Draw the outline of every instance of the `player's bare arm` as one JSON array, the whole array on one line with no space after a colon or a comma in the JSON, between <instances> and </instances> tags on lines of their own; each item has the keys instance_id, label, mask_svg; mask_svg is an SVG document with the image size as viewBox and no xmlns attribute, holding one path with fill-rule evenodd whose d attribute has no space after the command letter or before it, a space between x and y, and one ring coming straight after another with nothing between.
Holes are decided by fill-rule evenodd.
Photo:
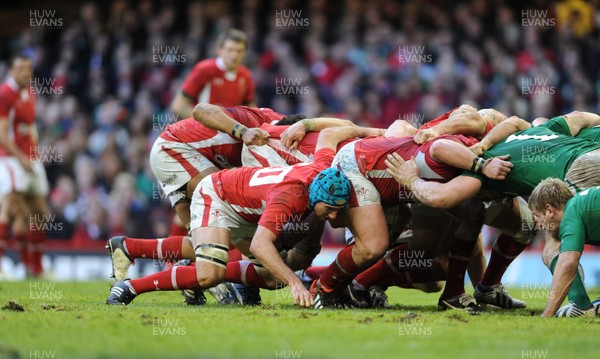
<instances>
[{"instance_id":1,"label":"player's bare arm","mask_svg":"<svg viewBox=\"0 0 600 359\"><path fill-rule=\"evenodd\" d=\"M170 106L170 110L177 115L179 119L183 119L191 117L192 115L194 105L194 101L183 93L184 92L178 90Z\"/></svg>"},{"instance_id":2,"label":"player's bare arm","mask_svg":"<svg viewBox=\"0 0 600 359\"><path fill-rule=\"evenodd\" d=\"M327 128L321 131L315 148L315 152L324 148L330 148L335 151L339 143L347 139L355 137L383 136L385 129L370 128L357 126L346 126L344 127L339 127Z\"/></svg>"},{"instance_id":3,"label":"player's bare arm","mask_svg":"<svg viewBox=\"0 0 600 359\"><path fill-rule=\"evenodd\" d=\"M276 248L273 243L276 239L276 235L268 229L259 225L252 240L250 249L266 270L283 283L289 285L291 293L294 298L294 304L304 307L308 307L314 304L309 292L304 286L300 280L288 266L284 262L281 258Z\"/></svg>"},{"instance_id":4,"label":"player's bare arm","mask_svg":"<svg viewBox=\"0 0 600 359\"><path fill-rule=\"evenodd\" d=\"M477 112L477 109L467 104L462 104L455 110L450 114L449 118L451 118L455 116L459 116L470 112Z\"/></svg>"},{"instance_id":5,"label":"player's bare arm","mask_svg":"<svg viewBox=\"0 0 600 359\"><path fill-rule=\"evenodd\" d=\"M504 114L503 113L492 108L488 108L486 109L481 109L477 111L483 120L484 120L488 123L490 123L494 126L498 125L501 122L507 119L508 117Z\"/></svg>"},{"instance_id":6,"label":"player's bare arm","mask_svg":"<svg viewBox=\"0 0 600 359\"><path fill-rule=\"evenodd\" d=\"M398 119L393 122L386 130L384 136L387 137L395 137L414 136L417 131L417 129L408 122L404 120Z\"/></svg>"},{"instance_id":7,"label":"player's bare arm","mask_svg":"<svg viewBox=\"0 0 600 359\"><path fill-rule=\"evenodd\" d=\"M567 251L560 254L554 271L550 293L545 310L542 314L543 317L552 317L557 311L567 295L572 282L575 277L577 269L581 256L581 252L573 251Z\"/></svg>"},{"instance_id":8,"label":"player's bare arm","mask_svg":"<svg viewBox=\"0 0 600 359\"><path fill-rule=\"evenodd\" d=\"M235 137L241 140L247 145L265 145L269 136L267 132L259 128L248 128L227 115L220 106L214 105L207 103L199 103L194 107L193 114L194 119L209 128L226 133L231 134Z\"/></svg>"},{"instance_id":9,"label":"player's bare arm","mask_svg":"<svg viewBox=\"0 0 600 359\"><path fill-rule=\"evenodd\" d=\"M385 162L388 167L386 171L401 185L412 191L416 198L422 203L432 207L446 209L452 208L464 201L471 198L478 192L481 187L481 183L479 179L467 176L459 176L446 183L440 183L421 179L415 160L405 161L398 154L392 153Z\"/></svg>"},{"instance_id":10,"label":"player's bare arm","mask_svg":"<svg viewBox=\"0 0 600 359\"><path fill-rule=\"evenodd\" d=\"M572 135L575 136L578 134L581 129L594 127L600 125L600 116L596 114L588 112L578 111L574 111L564 116L568 125Z\"/></svg>"},{"instance_id":11,"label":"player's bare arm","mask_svg":"<svg viewBox=\"0 0 600 359\"><path fill-rule=\"evenodd\" d=\"M524 120L516 116L513 116L497 124L481 141L481 142L471 147L471 149L475 154L480 155L494 145L510 135L520 131L525 130L531 127L531 124Z\"/></svg>"},{"instance_id":12,"label":"player's bare arm","mask_svg":"<svg viewBox=\"0 0 600 359\"><path fill-rule=\"evenodd\" d=\"M484 137L487 127L486 121L476 112L465 112L461 114L449 117L447 120L431 128L422 130L417 132L414 137L414 141L419 144L427 142L443 134L456 134L471 135L478 138Z\"/></svg>"},{"instance_id":13,"label":"player's bare arm","mask_svg":"<svg viewBox=\"0 0 600 359\"><path fill-rule=\"evenodd\" d=\"M8 153L16 157L26 171L31 171L32 169L30 159L27 154L22 151L18 147L9 137L9 122L7 118L0 118L0 147L5 149Z\"/></svg>"},{"instance_id":14,"label":"player's bare arm","mask_svg":"<svg viewBox=\"0 0 600 359\"><path fill-rule=\"evenodd\" d=\"M292 150L295 150L306 134L308 132L315 132L320 131L326 128L348 126L355 126L351 121L336 118L322 117L305 119L304 119L292 125L281 134L280 139L283 146Z\"/></svg>"},{"instance_id":15,"label":"player's bare arm","mask_svg":"<svg viewBox=\"0 0 600 359\"><path fill-rule=\"evenodd\" d=\"M469 170L480 170L482 174L491 179L500 180L504 180L514 165L507 161L508 156L496 157L492 159L486 160L475 155L465 146L457 142L447 139L441 139L434 142L430 148L430 154L433 159L438 162L447 164L454 167Z\"/></svg>"}]
</instances>

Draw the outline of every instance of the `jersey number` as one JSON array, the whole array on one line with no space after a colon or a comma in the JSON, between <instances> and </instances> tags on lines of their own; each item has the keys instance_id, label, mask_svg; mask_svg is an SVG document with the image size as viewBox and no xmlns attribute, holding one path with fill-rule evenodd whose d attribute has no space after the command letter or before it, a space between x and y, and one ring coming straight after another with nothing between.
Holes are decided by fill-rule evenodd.
<instances>
[{"instance_id":1,"label":"jersey number","mask_svg":"<svg viewBox=\"0 0 600 359\"><path fill-rule=\"evenodd\" d=\"M250 187L263 185L270 184L280 183L284 178L294 167L290 167L272 168L268 168L257 170L253 175L250 180L249 185Z\"/></svg>"},{"instance_id":2,"label":"jersey number","mask_svg":"<svg viewBox=\"0 0 600 359\"><path fill-rule=\"evenodd\" d=\"M514 135L515 134L511 135L506 139L505 143L507 143L511 142L515 140L523 140L532 139L542 141L542 142L551 140L560 137L556 134L548 135Z\"/></svg>"}]
</instances>

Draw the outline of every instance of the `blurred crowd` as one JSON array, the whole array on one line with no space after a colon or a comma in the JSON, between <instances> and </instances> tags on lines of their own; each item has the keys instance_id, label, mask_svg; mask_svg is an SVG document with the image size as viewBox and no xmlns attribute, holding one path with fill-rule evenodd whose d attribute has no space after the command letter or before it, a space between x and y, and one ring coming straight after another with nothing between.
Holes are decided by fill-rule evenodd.
<instances>
[{"instance_id":1,"label":"blurred crowd","mask_svg":"<svg viewBox=\"0 0 600 359\"><path fill-rule=\"evenodd\" d=\"M419 124L465 102L480 108L489 107L530 120L578 110L600 112L600 14L597 1L514 2L477 0L470 1L314 0L183 1L117 0L84 3L72 16L65 16L59 29L25 28L10 41L13 51L26 51L34 57L34 77L52 79L52 87L62 90L38 97L37 109L40 144L55 153L46 164L51 187L49 203L66 230L55 237L81 236L96 241L113 234L127 233L135 237L167 235L171 211L159 190L148 165L149 148L166 125L174 119L167 110L184 77L197 61L214 55L216 35L227 28L234 26L248 33L250 45L245 64L252 70L256 83L258 107L271 107L282 113L300 113L310 116L333 114L366 125L385 127L399 117ZM6 77L6 59L2 60L0 76ZM167 61L156 53L173 55Z\"/></svg>"}]
</instances>

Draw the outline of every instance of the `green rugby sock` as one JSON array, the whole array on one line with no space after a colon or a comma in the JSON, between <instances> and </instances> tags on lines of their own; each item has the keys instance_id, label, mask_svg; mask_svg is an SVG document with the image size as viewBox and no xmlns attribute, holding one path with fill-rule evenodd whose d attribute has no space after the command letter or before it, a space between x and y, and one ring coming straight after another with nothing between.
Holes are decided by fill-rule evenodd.
<instances>
[{"instance_id":1,"label":"green rugby sock","mask_svg":"<svg viewBox=\"0 0 600 359\"><path fill-rule=\"evenodd\" d=\"M582 266L578 265L578 269L575 277L571 285L570 289L568 293L568 299L580 308L587 308L591 306L591 301L586 291L581 277L579 268ZM558 255L556 255L551 262L550 271L554 274L554 269L558 260Z\"/></svg>"}]
</instances>

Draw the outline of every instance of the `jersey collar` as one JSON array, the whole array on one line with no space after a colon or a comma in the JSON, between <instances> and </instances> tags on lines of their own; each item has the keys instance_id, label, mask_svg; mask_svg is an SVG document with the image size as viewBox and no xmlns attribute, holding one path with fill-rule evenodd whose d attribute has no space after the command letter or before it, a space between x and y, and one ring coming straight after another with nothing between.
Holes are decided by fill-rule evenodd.
<instances>
[{"instance_id":1,"label":"jersey collar","mask_svg":"<svg viewBox=\"0 0 600 359\"><path fill-rule=\"evenodd\" d=\"M17 83L12 76L8 78L6 82L7 82L8 86L15 92L19 93L21 90L20 86Z\"/></svg>"},{"instance_id":2,"label":"jersey collar","mask_svg":"<svg viewBox=\"0 0 600 359\"><path fill-rule=\"evenodd\" d=\"M226 67L225 63L221 57L217 57L215 61L217 68L218 68L225 73L225 78L229 81L233 81L236 79L237 75L237 71L229 71Z\"/></svg>"}]
</instances>

